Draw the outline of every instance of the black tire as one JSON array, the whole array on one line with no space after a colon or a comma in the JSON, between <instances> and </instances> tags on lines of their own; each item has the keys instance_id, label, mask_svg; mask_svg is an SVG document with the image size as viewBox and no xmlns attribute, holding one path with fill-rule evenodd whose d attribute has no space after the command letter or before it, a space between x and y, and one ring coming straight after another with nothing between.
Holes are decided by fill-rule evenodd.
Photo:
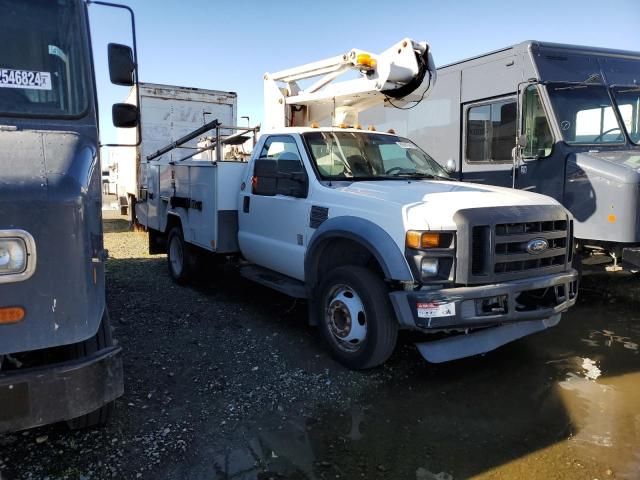
<instances>
[{"instance_id":1,"label":"black tire","mask_svg":"<svg viewBox=\"0 0 640 480\"><path fill-rule=\"evenodd\" d=\"M75 359L89 356L102 349L113 346L110 321L106 308L98 330L95 336L88 339L73 346L73 350L72 355ZM96 410L80 417L66 421L68 426L72 430L84 429L92 427L103 426L107 424L115 409L115 400L108 403Z\"/></svg>"},{"instance_id":2,"label":"black tire","mask_svg":"<svg viewBox=\"0 0 640 480\"><path fill-rule=\"evenodd\" d=\"M319 327L336 360L351 369L365 369L377 366L385 362L391 355L396 345L398 326L388 295L388 288L380 277L368 269L358 266L342 266L331 271L321 280L317 298ZM355 328L351 319L357 311L356 320L360 326Z\"/></svg>"},{"instance_id":3,"label":"black tire","mask_svg":"<svg viewBox=\"0 0 640 480\"><path fill-rule=\"evenodd\" d=\"M180 227L173 227L169 233L167 241L167 257L169 274L176 283L181 284L186 284L192 279L194 270L195 258L191 248L184 240L183 234Z\"/></svg>"}]
</instances>

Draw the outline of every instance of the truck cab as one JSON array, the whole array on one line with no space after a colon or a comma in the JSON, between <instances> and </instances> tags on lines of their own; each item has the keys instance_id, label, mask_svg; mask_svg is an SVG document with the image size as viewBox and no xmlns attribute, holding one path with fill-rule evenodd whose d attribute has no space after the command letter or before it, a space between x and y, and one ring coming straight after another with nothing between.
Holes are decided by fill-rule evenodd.
<instances>
[{"instance_id":1,"label":"truck cab","mask_svg":"<svg viewBox=\"0 0 640 480\"><path fill-rule=\"evenodd\" d=\"M542 328L558 322L560 314L575 302L575 271L571 270L570 215L555 201L542 195L496 187L462 184L450 178L444 169L411 141L393 134L352 129L290 128L262 134L240 188L238 218L239 249L245 259L262 268L285 276L311 304L310 315L341 362L359 368L373 365L390 354L396 327L428 331L477 331L476 335L491 336L483 327L511 324L504 329L520 336L528 328ZM450 338L442 343L428 342L421 346L421 353L431 361L443 361L482 351L473 334L459 337L455 353ZM549 248L542 252L529 253L536 242L546 243Z\"/></svg>"},{"instance_id":2,"label":"truck cab","mask_svg":"<svg viewBox=\"0 0 640 480\"><path fill-rule=\"evenodd\" d=\"M576 244L579 256L588 264L607 260L608 270L619 270L623 265L634 271L640 268L639 184L640 124L640 53L618 50L528 41L523 43L438 68L438 83L429 97L420 105L408 112L393 112L387 119L400 131L408 135L458 178L464 181L506 186L549 195L563 204L574 215Z\"/></svg>"}]
</instances>

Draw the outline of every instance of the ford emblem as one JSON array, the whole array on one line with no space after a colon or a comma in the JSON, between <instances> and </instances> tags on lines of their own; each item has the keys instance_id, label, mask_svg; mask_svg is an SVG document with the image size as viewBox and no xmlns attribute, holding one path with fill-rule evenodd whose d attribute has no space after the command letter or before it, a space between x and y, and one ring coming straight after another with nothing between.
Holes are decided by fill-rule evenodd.
<instances>
[{"instance_id":1,"label":"ford emblem","mask_svg":"<svg viewBox=\"0 0 640 480\"><path fill-rule=\"evenodd\" d=\"M549 245L546 239L537 238L539 239L534 239L529 241L526 246L526 251L531 254L538 254L543 252L548 249Z\"/></svg>"}]
</instances>

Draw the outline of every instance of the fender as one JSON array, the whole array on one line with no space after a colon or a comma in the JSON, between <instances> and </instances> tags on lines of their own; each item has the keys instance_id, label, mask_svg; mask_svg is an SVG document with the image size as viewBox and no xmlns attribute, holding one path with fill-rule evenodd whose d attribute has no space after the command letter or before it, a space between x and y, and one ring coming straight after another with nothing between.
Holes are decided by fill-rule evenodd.
<instances>
[{"instance_id":1,"label":"fender","mask_svg":"<svg viewBox=\"0 0 640 480\"><path fill-rule=\"evenodd\" d=\"M184 208L177 208L175 209L169 209L165 217L164 218L165 222L164 226L161 225L163 231L167 236L169 233L168 226L170 217L176 217L179 219L182 230L183 237L186 242L192 242L192 230L188 228L188 222L187 213Z\"/></svg>"},{"instance_id":2,"label":"fender","mask_svg":"<svg viewBox=\"0 0 640 480\"><path fill-rule=\"evenodd\" d=\"M372 253L380 265L386 278L392 280L413 282L414 279L403 253L388 233L379 226L372 222L358 217L348 216L341 216L328 219L322 223L313 235L308 245L305 260L305 282L310 290L316 287L318 282L317 273L320 260L327 239L340 238L348 239L360 244Z\"/></svg>"}]
</instances>

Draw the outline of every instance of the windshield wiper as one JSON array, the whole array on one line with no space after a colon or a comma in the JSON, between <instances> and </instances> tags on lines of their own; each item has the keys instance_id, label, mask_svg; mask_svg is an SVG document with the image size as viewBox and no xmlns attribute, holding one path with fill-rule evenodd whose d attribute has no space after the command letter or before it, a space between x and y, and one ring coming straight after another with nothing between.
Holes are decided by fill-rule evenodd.
<instances>
[{"instance_id":1,"label":"windshield wiper","mask_svg":"<svg viewBox=\"0 0 640 480\"><path fill-rule=\"evenodd\" d=\"M451 180L451 178L430 173L410 172L399 172L399 173L387 176L384 178L392 178L399 177L403 178L426 179L432 179Z\"/></svg>"}]
</instances>

